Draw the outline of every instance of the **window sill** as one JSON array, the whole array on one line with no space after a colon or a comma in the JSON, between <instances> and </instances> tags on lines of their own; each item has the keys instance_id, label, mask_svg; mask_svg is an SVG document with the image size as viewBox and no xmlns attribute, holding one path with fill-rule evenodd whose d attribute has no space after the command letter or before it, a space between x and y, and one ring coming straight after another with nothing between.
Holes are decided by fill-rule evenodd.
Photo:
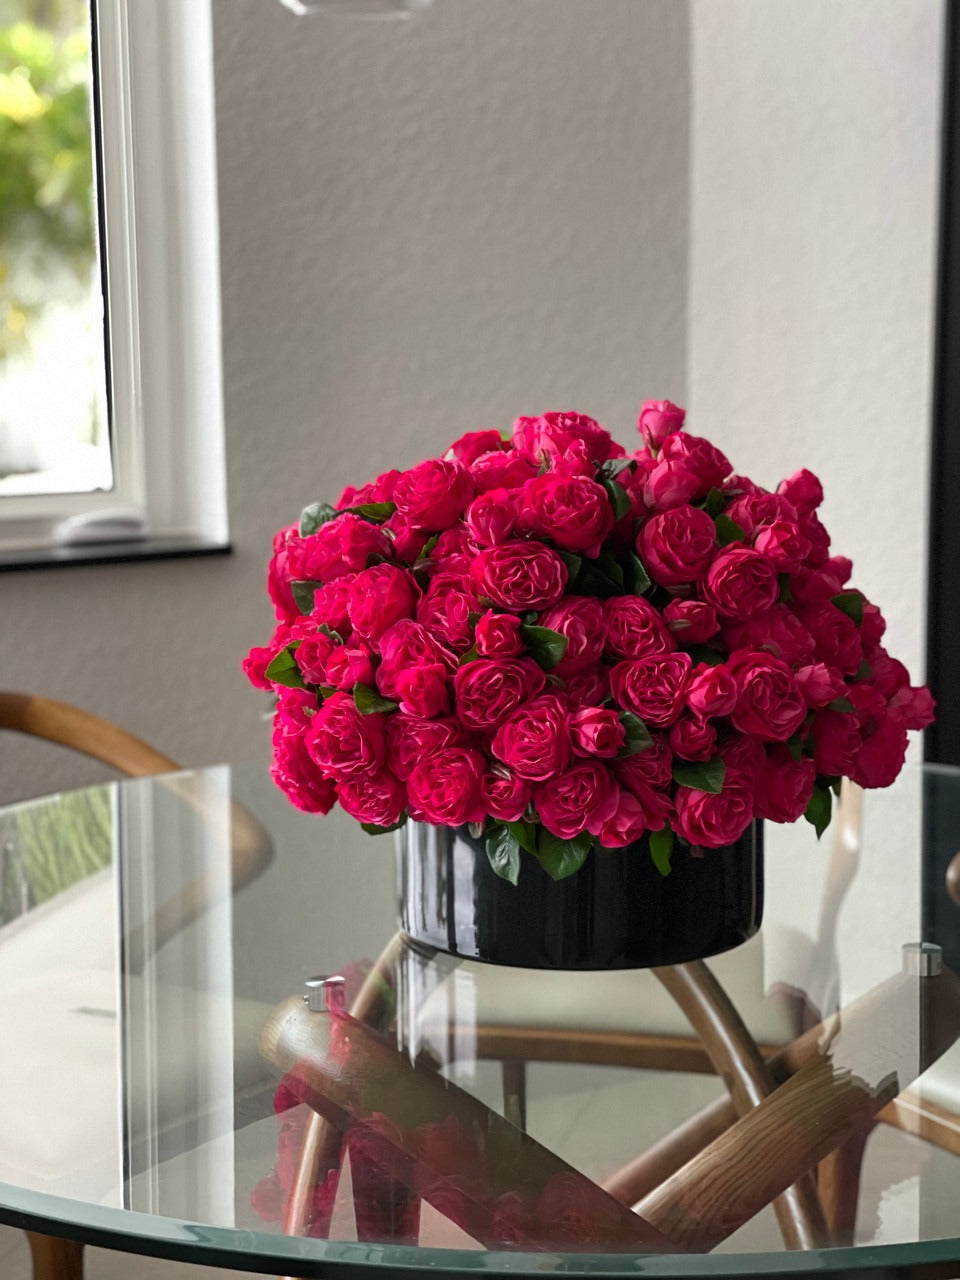
<instances>
[{"instance_id":1,"label":"window sill","mask_svg":"<svg viewBox=\"0 0 960 1280\"><path fill-rule=\"evenodd\" d=\"M116 565L151 560L164 560L229 555L232 551L231 544L195 537L154 537L125 542L118 541L90 544L0 550L0 572L23 571L63 567L69 565Z\"/></svg>"}]
</instances>

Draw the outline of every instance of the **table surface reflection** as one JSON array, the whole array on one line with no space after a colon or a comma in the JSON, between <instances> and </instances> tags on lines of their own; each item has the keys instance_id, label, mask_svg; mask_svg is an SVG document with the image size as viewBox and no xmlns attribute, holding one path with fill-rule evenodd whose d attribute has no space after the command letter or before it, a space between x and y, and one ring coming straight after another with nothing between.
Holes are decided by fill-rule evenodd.
<instances>
[{"instance_id":1,"label":"table surface reflection","mask_svg":"<svg viewBox=\"0 0 960 1280\"><path fill-rule=\"evenodd\" d=\"M760 935L708 964L772 1065L776 1090L757 1115L736 1121L725 1085L666 984L652 972L548 973L499 968L426 953L398 939L394 838L368 836L340 812L320 818L292 810L260 768L220 766L47 797L0 809L0 1221L158 1255L290 1275L338 1275L347 1270L461 1272L735 1276L920 1267L923 1275L955 1275L960 1257L956 1189L960 1182L960 982L960 911L945 894L943 872L960 845L960 770L910 766L890 790L865 794L859 845L815 838L807 824L766 830L766 907ZM855 1179L847 1216L809 1249L787 1249L775 1206L743 1210L752 1191L733 1187L727 1219L709 1201L711 1151L723 1170L754 1142L762 1154L804 1150L815 1200L814 1174ZM831 1134L849 1133L826 1102L807 1122L783 1106L825 1069L832 1089L858 1089L853 1113L868 1115L863 1161L853 1173L829 1154ZM306 1010L303 983L317 973L344 977L348 1015ZM931 978L905 972L904 945L939 943L945 967Z\"/></svg>"}]
</instances>

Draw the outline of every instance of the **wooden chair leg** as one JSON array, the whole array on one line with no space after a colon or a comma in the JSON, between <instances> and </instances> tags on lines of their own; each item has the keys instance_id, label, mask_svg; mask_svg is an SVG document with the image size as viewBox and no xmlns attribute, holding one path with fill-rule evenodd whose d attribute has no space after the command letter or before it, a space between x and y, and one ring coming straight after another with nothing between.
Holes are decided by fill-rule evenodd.
<instances>
[{"instance_id":1,"label":"wooden chair leg","mask_svg":"<svg viewBox=\"0 0 960 1280\"><path fill-rule=\"evenodd\" d=\"M25 1231L32 1256L32 1270L33 1280L83 1280L83 1244L75 1241L34 1232Z\"/></svg>"},{"instance_id":2,"label":"wooden chair leg","mask_svg":"<svg viewBox=\"0 0 960 1280\"><path fill-rule=\"evenodd\" d=\"M875 1126L870 1125L833 1151L819 1164L817 1179L818 1188L833 1240L837 1246L847 1246L853 1243L860 1187L863 1159L867 1141Z\"/></svg>"},{"instance_id":3,"label":"wooden chair leg","mask_svg":"<svg viewBox=\"0 0 960 1280\"><path fill-rule=\"evenodd\" d=\"M656 976L681 1009L702 1041L718 1074L726 1082L737 1114L743 1117L774 1091L775 1084L754 1041L724 989L702 961L655 969ZM814 1179L806 1174L775 1199L774 1206L784 1241L788 1248L809 1249L825 1245L829 1240L829 1231Z\"/></svg>"}]
</instances>

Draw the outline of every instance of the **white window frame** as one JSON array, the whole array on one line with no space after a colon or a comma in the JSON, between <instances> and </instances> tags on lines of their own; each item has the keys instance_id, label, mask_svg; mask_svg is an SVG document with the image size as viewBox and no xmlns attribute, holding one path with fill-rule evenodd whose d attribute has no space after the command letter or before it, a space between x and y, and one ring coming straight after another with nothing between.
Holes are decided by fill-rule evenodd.
<instances>
[{"instance_id":1,"label":"white window frame","mask_svg":"<svg viewBox=\"0 0 960 1280\"><path fill-rule=\"evenodd\" d=\"M0 497L0 551L55 545L56 525L72 514L132 509L144 515L150 534L226 545L228 538L223 414L216 145L211 0L91 0L95 15L102 163L99 179L108 318L112 448L115 483L111 492Z\"/></svg>"}]
</instances>

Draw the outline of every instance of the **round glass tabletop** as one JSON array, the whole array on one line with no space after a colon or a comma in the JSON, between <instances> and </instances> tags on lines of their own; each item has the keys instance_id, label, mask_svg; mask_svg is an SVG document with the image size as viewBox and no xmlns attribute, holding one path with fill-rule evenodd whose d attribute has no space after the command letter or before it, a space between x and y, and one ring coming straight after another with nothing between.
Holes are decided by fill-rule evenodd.
<instances>
[{"instance_id":1,"label":"round glass tabletop","mask_svg":"<svg viewBox=\"0 0 960 1280\"><path fill-rule=\"evenodd\" d=\"M752 941L708 962L655 971L547 972L490 966L423 949L399 933L394 838L367 835L345 815L307 816L292 810L261 769L221 767L96 787L0 808L0 1221L52 1234L200 1263L300 1276L557 1272L568 1275L739 1276L791 1273L951 1276L960 1271L960 1044L960 912L944 882L960 843L960 771L909 767L892 789L851 798L819 844L807 824L766 830L765 924Z\"/></svg>"}]
</instances>

